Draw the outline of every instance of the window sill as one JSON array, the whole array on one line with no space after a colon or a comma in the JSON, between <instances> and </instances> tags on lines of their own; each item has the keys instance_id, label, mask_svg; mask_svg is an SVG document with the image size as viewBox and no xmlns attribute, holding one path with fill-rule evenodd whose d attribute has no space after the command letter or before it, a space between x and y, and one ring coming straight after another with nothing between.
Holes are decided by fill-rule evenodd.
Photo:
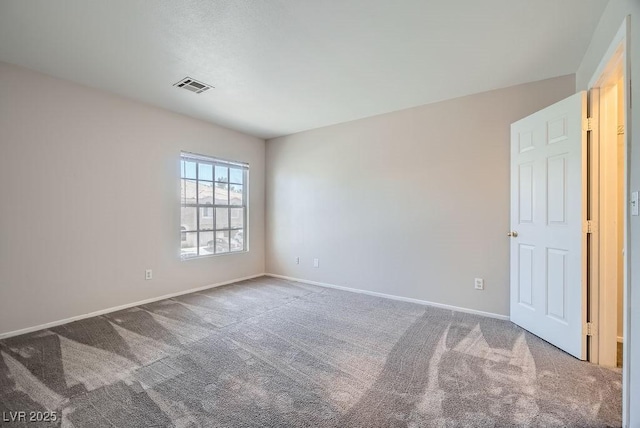
<instances>
[{"instance_id":1,"label":"window sill","mask_svg":"<svg viewBox=\"0 0 640 428\"><path fill-rule=\"evenodd\" d=\"M198 259L209 258L221 256L235 255L240 254L244 254L249 252L249 250L244 250L240 251L236 251L221 253L214 254L196 255L191 256L187 257L180 256L180 261L186 261Z\"/></svg>"}]
</instances>

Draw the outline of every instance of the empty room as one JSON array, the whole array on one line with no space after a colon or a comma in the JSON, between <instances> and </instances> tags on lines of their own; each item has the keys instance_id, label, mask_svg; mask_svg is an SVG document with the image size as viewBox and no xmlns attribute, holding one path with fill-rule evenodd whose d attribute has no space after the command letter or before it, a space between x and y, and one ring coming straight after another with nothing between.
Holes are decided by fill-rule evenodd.
<instances>
[{"instance_id":1,"label":"empty room","mask_svg":"<svg viewBox=\"0 0 640 428\"><path fill-rule=\"evenodd\" d=\"M112 0L0 0L0 427L640 427L640 107L640 1L636 0L327 0Z\"/></svg>"}]
</instances>

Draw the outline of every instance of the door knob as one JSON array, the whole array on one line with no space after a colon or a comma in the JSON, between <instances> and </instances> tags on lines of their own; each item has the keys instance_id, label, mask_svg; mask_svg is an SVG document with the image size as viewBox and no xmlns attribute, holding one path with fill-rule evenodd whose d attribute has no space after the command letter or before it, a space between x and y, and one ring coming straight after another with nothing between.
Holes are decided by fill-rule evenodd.
<instances>
[{"instance_id":1,"label":"door knob","mask_svg":"<svg viewBox=\"0 0 640 428\"><path fill-rule=\"evenodd\" d=\"M510 231L508 234L509 237L514 237L514 238L518 236L518 232L516 231Z\"/></svg>"}]
</instances>

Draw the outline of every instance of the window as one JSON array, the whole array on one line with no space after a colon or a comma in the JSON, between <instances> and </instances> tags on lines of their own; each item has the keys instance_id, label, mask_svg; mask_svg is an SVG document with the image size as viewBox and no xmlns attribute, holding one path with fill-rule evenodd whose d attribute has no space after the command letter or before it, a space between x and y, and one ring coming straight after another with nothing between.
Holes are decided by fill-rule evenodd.
<instances>
[{"instance_id":1,"label":"window","mask_svg":"<svg viewBox=\"0 0 640 428\"><path fill-rule=\"evenodd\" d=\"M183 152L181 156L181 259L212 255L246 251L247 208L248 164L227 161Z\"/></svg>"}]
</instances>

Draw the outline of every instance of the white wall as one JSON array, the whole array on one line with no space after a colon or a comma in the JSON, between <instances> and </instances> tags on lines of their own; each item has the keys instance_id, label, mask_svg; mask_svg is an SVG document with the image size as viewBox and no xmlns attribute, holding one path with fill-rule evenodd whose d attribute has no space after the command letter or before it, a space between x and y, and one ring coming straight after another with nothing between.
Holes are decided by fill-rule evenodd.
<instances>
[{"instance_id":1,"label":"white wall","mask_svg":"<svg viewBox=\"0 0 640 428\"><path fill-rule=\"evenodd\" d=\"M479 94L282 137L267 141L267 272L370 291L424 300L504 315L509 313L509 195L510 123L574 93L574 75ZM485 291L476 291L473 287L474 277L485 278ZM320 268L312 268L312 259L318 257ZM293 263L299 255L300 265Z\"/></svg>"},{"instance_id":2,"label":"white wall","mask_svg":"<svg viewBox=\"0 0 640 428\"><path fill-rule=\"evenodd\" d=\"M599 63L626 16L631 14L631 47L630 54L632 87L631 100L634 107L627 123L627 132L631 134L629 161L630 178L629 189L640 190L640 109L638 105L640 101L640 0L614 0L609 2L597 27L590 45L576 74L576 86L578 90L586 89ZM630 267L629 278L631 292L628 296L627 308L629 308L630 324L633 328L625 333L626 345L630 345L628 357L624 362L630 375L630 393L626 400L630 414L629 427L640 427L640 394L640 217L630 217L630 233L628 258Z\"/></svg>"},{"instance_id":3,"label":"white wall","mask_svg":"<svg viewBox=\"0 0 640 428\"><path fill-rule=\"evenodd\" d=\"M0 62L0 334L145 299L264 272L264 167L265 145L263 140L106 93L57 79ZM179 154L183 150L251 163L250 186L249 253L180 261ZM144 281L144 268L153 268L154 280Z\"/></svg>"}]
</instances>

